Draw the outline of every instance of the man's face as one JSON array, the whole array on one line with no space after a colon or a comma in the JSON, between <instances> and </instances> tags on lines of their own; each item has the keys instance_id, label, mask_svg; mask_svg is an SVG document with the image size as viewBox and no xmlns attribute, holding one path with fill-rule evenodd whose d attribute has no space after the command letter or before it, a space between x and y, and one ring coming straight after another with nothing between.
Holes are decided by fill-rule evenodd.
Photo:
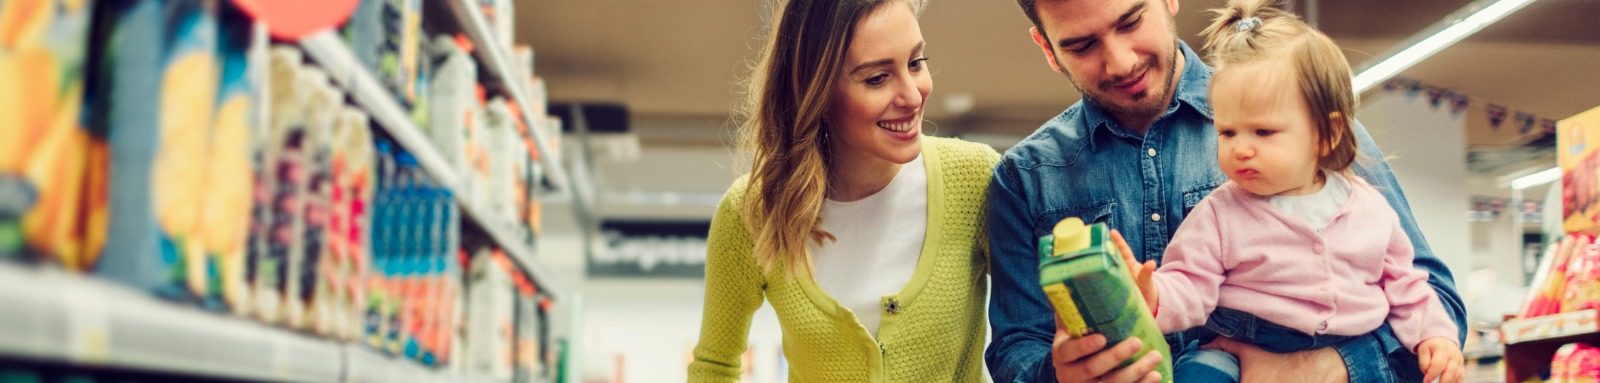
<instances>
[{"instance_id":1,"label":"man's face","mask_svg":"<svg viewBox=\"0 0 1600 383\"><path fill-rule=\"evenodd\" d=\"M1034 29L1034 41L1044 50L1052 68L1067 75L1070 81L1085 97L1124 119L1154 118L1164 111L1173 93L1177 51L1174 17L1178 9L1177 0L1042 0L1036 4L1042 30Z\"/></svg>"}]
</instances>

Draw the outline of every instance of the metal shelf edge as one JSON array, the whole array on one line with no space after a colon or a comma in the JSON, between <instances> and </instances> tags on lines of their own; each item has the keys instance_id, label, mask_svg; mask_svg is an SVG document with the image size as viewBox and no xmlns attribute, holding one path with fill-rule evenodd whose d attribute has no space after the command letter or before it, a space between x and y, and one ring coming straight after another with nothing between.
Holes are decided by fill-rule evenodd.
<instances>
[{"instance_id":1,"label":"metal shelf edge","mask_svg":"<svg viewBox=\"0 0 1600 383\"><path fill-rule=\"evenodd\" d=\"M48 360L88 366L101 366L197 376L269 381L338 382L341 370L336 343L284 329L271 327L243 318L160 300L151 295L116 283L55 269L29 267L0 262L0 303L11 309L0 314L0 354Z\"/></svg>"}]
</instances>

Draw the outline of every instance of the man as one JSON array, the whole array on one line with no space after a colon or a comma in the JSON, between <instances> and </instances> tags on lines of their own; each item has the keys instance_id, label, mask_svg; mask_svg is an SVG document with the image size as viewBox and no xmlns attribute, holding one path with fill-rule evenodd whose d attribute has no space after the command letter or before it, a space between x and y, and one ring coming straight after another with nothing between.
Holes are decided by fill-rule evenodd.
<instances>
[{"instance_id":1,"label":"man","mask_svg":"<svg viewBox=\"0 0 1600 383\"><path fill-rule=\"evenodd\" d=\"M1115 368L1140 347L1136 338L1108 348L1101 334L1072 339L1061 328L1038 283L1037 238L1047 234L1056 222L1069 216L1107 224L1124 234L1137 260L1160 262L1167 243L1191 208L1227 179L1217 166L1216 139L1207 92L1212 72L1189 47L1177 39L1174 18L1179 7L1175 0L1017 0L1035 27L1030 32L1053 70L1064 74L1084 97L1006 153L996 168L989 192L988 228L993 286L990 315L993 339L984 357L996 382L1121 382L1154 381L1160 356L1155 352L1124 368ZM1289 354L1274 354L1224 337L1209 345L1239 356L1244 381L1331 381L1378 382L1422 379L1415 357L1386 326L1335 347ZM1429 282L1458 326L1464 323L1464 310L1449 272L1428 247L1387 164L1379 160L1355 171L1383 192L1400 217L1416 251L1415 266L1430 272ZM1354 128L1363 154L1375 160L1383 157L1359 122Z\"/></svg>"}]
</instances>

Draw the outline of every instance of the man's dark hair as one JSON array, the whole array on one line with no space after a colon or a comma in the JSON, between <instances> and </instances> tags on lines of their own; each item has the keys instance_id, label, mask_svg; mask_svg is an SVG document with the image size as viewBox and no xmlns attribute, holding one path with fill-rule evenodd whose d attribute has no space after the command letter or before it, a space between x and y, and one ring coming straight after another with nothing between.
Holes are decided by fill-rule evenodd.
<instances>
[{"instance_id":1,"label":"man's dark hair","mask_svg":"<svg viewBox=\"0 0 1600 383\"><path fill-rule=\"evenodd\" d=\"M1048 35L1046 34L1039 17L1036 4L1038 0L1016 0L1019 6L1027 17L1038 31L1040 35L1045 37L1047 42L1049 40Z\"/></svg>"}]
</instances>

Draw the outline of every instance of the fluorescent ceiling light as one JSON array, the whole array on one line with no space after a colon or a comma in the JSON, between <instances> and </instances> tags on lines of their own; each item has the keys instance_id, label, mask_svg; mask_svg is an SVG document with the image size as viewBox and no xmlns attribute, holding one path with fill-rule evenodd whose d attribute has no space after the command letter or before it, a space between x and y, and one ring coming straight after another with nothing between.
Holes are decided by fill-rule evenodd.
<instances>
[{"instance_id":1,"label":"fluorescent ceiling light","mask_svg":"<svg viewBox=\"0 0 1600 383\"><path fill-rule=\"evenodd\" d=\"M1511 181L1510 185L1512 189L1519 190L1525 189L1553 182L1561 179L1562 173L1560 167L1554 167L1529 175L1521 177Z\"/></svg>"},{"instance_id":2,"label":"fluorescent ceiling light","mask_svg":"<svg viewBox=\"0 0 1600 383\"><path fill-rule=\"evenodd\" d=\"M1368 67L1353 78L1354 90L1357 95L1387 79L1394 76L1443 49L1495 22L1507 15L1522 8L1535 0L1482 0L1478 3L1472 4L1448 17L1430 29L1438 29L1438 25L1447 25L1441 29L1375 64ZM1472 10L1485 1L1493 1L1488 6ZM1471 13L1463 18L1457 16L1463 13Z\"/></svg>"}]
</instances>

